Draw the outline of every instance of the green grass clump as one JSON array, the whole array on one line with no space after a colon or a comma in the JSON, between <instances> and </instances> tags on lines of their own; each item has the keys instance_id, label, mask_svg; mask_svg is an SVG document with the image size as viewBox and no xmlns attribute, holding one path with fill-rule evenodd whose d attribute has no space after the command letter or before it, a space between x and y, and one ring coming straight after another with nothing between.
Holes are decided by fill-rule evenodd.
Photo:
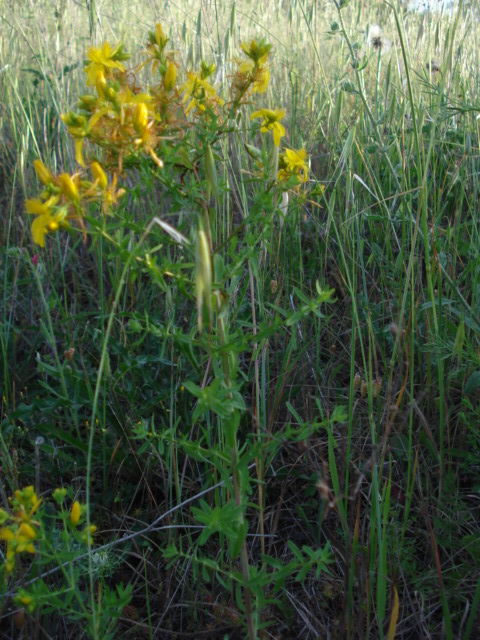
<instances>
[{"instance_id":1,"label":"green grass clump","mask_svg":"<svg viewBox=\"0 0 480 640\"><path fill-rule=\"evenodd\" d=\"M92 0L87 4L8 2L1 6L0 77L0 227L1 467L2 588L0 637L195 637L476 638L480 624L479 437L480 346L478 174L479 170L477 5L461 0L448 9L420 13L399 2L293 2L132 3Z\"/></svg>"}]
</instances>

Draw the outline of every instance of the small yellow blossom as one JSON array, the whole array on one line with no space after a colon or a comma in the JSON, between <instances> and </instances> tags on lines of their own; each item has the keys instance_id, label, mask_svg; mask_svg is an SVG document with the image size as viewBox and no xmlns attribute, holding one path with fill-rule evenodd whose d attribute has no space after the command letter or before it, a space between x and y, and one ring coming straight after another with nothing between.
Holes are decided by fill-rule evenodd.
<instances>
[{"instance_id":1,"label":"small yellow blossom","mask_svg":"<svg viewBox=\"0 0 480 640\"><path fill-rule=\"evenodd\" d=\"M8 527L2 527L0 530L0 540L3 540L8 542L14 540L15 536L12 530Z\"/></svg>"},{"instance_id":2,"label":"small yellow blossom","mask_svg":"<svg viewBox=\"0 0 480 640\"><path fill-rule=\"evenodd\" d=\"M164 86L167 91L171 90L175 84L176 76L176 68L174 62L170 61L167 66L163 82Z\"/></svg>"},{"instance_id":3,"label":"small yellow blossom","mask_svg":"<svg viewBox=\"0 0 480 640\"><path fill-rule=\"evenodd\" d=\"M69 199L75 202L79 200L79 194L76 182L68 173L64 173L60 175L59 174L58 179L59 185L64 195Z\"/></svg>"},{"instance_id":4,"label":"small yellow blossom","mask_svg":"<svg viewBox=\"0 0 480 640\"><path fill-rule=\"evenodd\" d=\"M240 64L239 69L241 78L244 78L243 82L245 86L251 84L252 92L263 93L267 90L270 77L270 73L268 68L264 66L258 66L251 60L246 60Z\"/></svg>"},{"instance_id":5,"label":"small yellow blossom","mask_svg":"<svg viewBox=\"0 0 480 640\"><path fill-rule=\"evenodd\" d=\"M95 179L99 185L102 189L106 189L108 183L108 179L102 167L98 162L94 161L91 165L92 172Z\"/></svg>"},{"instance_id":6,"label":"small yellow blossom","mask_svg":"<svg viewBox=\"0 0 480 640\"><path fill-rule=\"evenodd\" d=\"M87 75L87 84L91 86L96 86L104 84L105 78L105 72L107 69L120 71L121 73L125 73L125 66L119 61L128 57L123 52L122 44L120 43L113 49L109 43L105 42L101 48L91 47L87 53L90 63L84 68Z\"/></svg>"},{"instance_id":7,"label":"small yellow blossom","mask_svg":"<svg viewBox=\"0 0 480 640\"><path fill-rule=\"evenodd\" d=\"M148 123L148 106L144 103L139 103L135 105L133 113L133 123L135 128L138 133L142 133L145 129Z\"/></svg>"},{"instance_id":8,"label":"small yellow blossom","mask_svg":"<svg viewBox=\"0 0 480 640\"><path fill-rule=\"evenodd\" d=\"M32 224L32 234L34 242L43 248L45 244L44 236L49 232L53 232L59 229L59 227L65 225L65 219L67 212L66 207L56 208L55 207L59 200L59 196L55 196L44 202L38 199L28 199L25 204L27 212L37 216Z\"/></svg>"},{"instance_id":9,"label":"small yellow blossom","mask_svg":"<svg viewBox=\"0 0 480 640\"><path fill-rule=\"evenodd\" d=\"M155 28L155 35L156 43L162 51L165 47L168 41L168 37L166 36L162 26L161 23L157 23L156 27Z\"/></svg>"},{"instance_id":10,"label":"small yellow blossom","mask_svg":"<svg viewBox=\"0 0 480 640\"><path fill-rule=\"evenodd\" d=\"M275 145L279 147L281 137L285 136L285 129L279 121L285 116L285 110L280 110L262 109L251 114L251 119L262 118L261 128L261 132L265 132L272 130Z\"/></svg>"},{"instance_id":11,"label":"small yellow blossom","mask_svg":"<svg viewBox=\"0 0 480 640\"><path fill-rule=\"evenodd\" d=\"M58 488L56 489L55 489L52 495L54 499L58 504L62 504L64 499L65 498L67 493L67 489L65 488Z\"/></svg>"},{"instance_id":12,"label":"small yellow blossom","mask_svg":"<svg viewBox=\"0 0 480 640\"><path fill-rule=\"evenodd\" d=\"M52 175L48 169L45 166L41 160L38 159L33 162L36 173L39 179L43 184L48 186L52 183L53 179Z\"/></svg>"},{"instance_id":13,"label":"small yellow blossom","mask_svg":"<svg viewBox=\"0 0 480 640\"><path fill-rule=\"evenodd\" d=\"M79 502L75 501L72 506L70 516L70 520L73 526L77 526L80 520L81 514L81 507Z\"/></svg>"},{"instance_id":14,"label":"small yellow blossom","mask_svg":"<svg viewBox=\"0 0 480 640\"><path fill-rule=\"evenodd\" d=\"M255 64L260 65L265 63L270 54L271 49L272 45L268 44L267 45L263 39L257 42L256 40L252 39L250 43L243 42L239 45L247 57L251 59Z\"/></svg>"},{"instance_id":15,"label":"small yellow blossom","mask_svg":"<svg viewBox=\"0 0 480 640\"><path fill-rule=\"evenodd\" d=\"M290 176L295 175L302 182L306 182L308 177L308 167L306 160L307 155L304 149L297 150L285 149L285 152L280 155L279 162L280 169L278 173L278 180L287 180Z\"/></svg>"},{"instance_id":16,"label":"small yellow blossom","mask_svg":"<svg viewBox=\"0 0 480 640\"><path fill-rule=\"evenodd\" d=\"M93 543L93 534L97 531L97 527L94 525L90 525L87 529L87 527L81 532L79 537L84 544L88 544L92 545Z\"/></svg>"},{"instance_id":17,"label":"small yellow blossom","mask_svg":"<svg viewBox=\"0 0 480 640\"><path fill-rule=\"evenodd\" d=\"M203 112L208 108L213 108L217 105L221 106L225 103L217 94L215 89L205 78L204 69L199 73L187 72L187 80L180 90L185 94L183 101L185 104L190 98L190 101L186 109L187 115L194 107Z\"/></svg>"},{"instance_id":18,"label":"small yellow blossom","mask_svg":"<svg viewBox=\"0 0 480 640\"><path fill-rule=\"evenodd\" d=\"M25 522L23 522L20 526L19 530L21 535L30 540L32 540L36 538L37 534L34 528L29 524Z\"/></svg>"},{"instance_id":19,"label":"small yellow blossom","mask_svg":"<svg viewBox=\"0 0 480 640\"><path fill-rule=\"evenodd\" d=\"M7 574L14 570L15 564L15 559L18 554L26 553L35 554L35 547L32 541L36 539L38 535L38 529L42 524L38 521L33 520L33 516L41 504L32 485L20 490L16 490L13 499L11 500L12 508L12 515L4 511L3 523L10 522L0 529L0 540L7 542L7 547L5 557L5 567Z\"/></svg>"},{"instance_id":20,"label":"small yellow blossom","mask_svg":"<svg viewBox=\"0 0 480 640\"><path fill-rule=\"evenodd\" d=\"M254 80L252 91L259 93L263 93L267 90L270 78L270 73L268 68L263 67L258 69L257 72L255 82Z\"/></svg>"}]
</instances>

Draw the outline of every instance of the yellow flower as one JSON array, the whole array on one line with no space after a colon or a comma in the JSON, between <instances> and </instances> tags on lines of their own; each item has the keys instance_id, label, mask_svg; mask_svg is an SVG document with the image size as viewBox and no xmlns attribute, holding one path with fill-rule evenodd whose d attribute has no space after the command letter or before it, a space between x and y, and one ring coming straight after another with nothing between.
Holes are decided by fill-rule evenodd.
<instances>
[{"instance_id":1,"label":"yellow flower","mask_svg":"<svg viewBox=\"0 0 480 640\"><path fill-rule=\"evenodd\" d=\"M142 133L147 125L148 123L148 106L143 102L135 105L133 113L133 123L135 128L138 133Z\"/></svg>"},{"instance_id":2,"label":"yellow flower","mask_svg":"<svg viewBox=\"0 0 480 640\"><path fill-rule=\"evenodd\" d=\"M76 183L68 173L64 173L58 176L58 181L61 189L64 194L68 198L73 201L77 201L79 197L78 189Z\"/></svg>"},{"instance_id":3,"label":"yellow flower","mask_svg":"<svg viewBox=\"0 0 480 640\"><path fill-rule=\"evenodd\" d=\"M89 528L85 527L83 531L81 531L79 535L80 539L84 544L88 544L92 545L93 543L93 534L97 531L97 527L91 524Z\"/></svg>"},{"instance_id":4,"label":"yellow flower","mask_svg":"<svg viewBox=\"0 0 480 640\"><path fill-rule=\"evenodd\" d=\"M91 62L84 68L87 75L87 84L91 86L105 83L104 73L108 69L116 69L123 73L125 72L125 66L118 60L126 57L122 50L122 45L120 42L114 50L109 43L105 42L101 48L91 47L86 54ZM99 74L103 75L102 79Z\"/></svg>"},{"instance_id":5,"label":"yellow flower","mask_svg":"<svg viewBox=\"0 0 480 640\"><path fill-rule=\"evenodd\" d=\"M37 216L32 224L32 234L34 242L43 248L45 244L44 238L47 233L56 231L64 222L67 212L66 208L62 208L56 211L52 210L59 200L59 196L55 196L44 202L38 199L30 199L26 201L26 211ZM37 500L38 504L41 502ZM36 509L36 506L32 512Z\"/></svg>"},{"instance_id":6,"label":"yellow flower","mask_svg":"<svg viewBox=\"0 0 480 640\"><path fill-rule=\"evenodd\" d=\"M34 167L38 177L44 185L48 185L52 183L53 179L52 175L48 169L45 166L41 160L38 159L34 161Z\"/></svg>"},{"instance_id":7,"label":"yellow flower","mask_svg":"<svg viewBox=\"0 0 480 640\"><path fill-rule=\"evenodd\" d=\"M251 119L262 118L261 128L261 132L265 132L272 130L275 145L279 146L281 137L285 136L285 129L279 121L285 116L285 110L278 110L262 109L251 114Z\"/></svg>"},{"instance_id":8,"label":"yellow flower","mask_svg":"<svg viewBox=\"0 0 480 640\"><path fill-rule=\"evenodd\" d=\"M308 177L308 166L306 163L306 159L307 155L304 149L297 150L285 149L285 152L281 154L279 161L280 167L278 174L278 180L286 180L293 175L297 176L301 182L306 182Z\"/></svg>"},{"instance_id":9,"label":"yellow flower","mask_svg":"<svg viewBox=\"0 0 480 640\"><path fill-rule=\"evenodd\" d=\"M12 530L8 527L2 527L0 530L0 540L11 541L15 538L15 536Z\"/></svg>"},{"instance_id":10,"label":"yellow flower","mask_svg":"<svg viewBox=\"0 0 480 640\"><path fill-rule=\"evenodd\" d=\"M164 86L167 91L171 90L175 84L176 76L176 68L173 62L169 61L164 78Z\"/></svg>"},{"instance_id":11,"label":"yellow flower","mask_svg":"<svg viewBox=\"0 0 480 640\"><path fill-rule=\"evenodd\" d=\"M119 200L125 193L125 189L122 188L118 189L116 188L117 184L117 176L115 173L113 176L112 183L108 187L105 192L104 197L104 201L102 207L104 213L108 213L109 209L117 204Z\"/></svg>"},{"instance_id":12,"label":"yellow flower","mask_svg":"<svg viewBox=\"0 0 480 640\"><path fill-rule=\"evenodd\" d=\"M270 73L267 67L257 65L251 60L246 60L240 64L239 69L242 78L246 78L246 84L252 83L252 92L264 93L268 87L268 85L270 78Z\"/></svg>"},{"instance_id":13,"label":"yellow flower","mask_svg":"<svg viewBox=\"0 0 480 640\"><path fill-rule=\"evenodd\" d=\"M201 111L205 111L207 107L212 108L216 105L223 105L224 101L218 96L215 89L204 77L203 69L199 74L191 72L187 72L187 80L180 90L185 94L183 101L184 103L191 99L186 109L187 115L194 106Z\"/></svg>"},{"instance_id":14,"label":"yellow flower","mask_svg":"<svg viewBox=\"0 0 480 640\"><path fill-rule=\"evenodd\" d=\"M71 512L70 515L70 520L73 526L77 526L80 520L81 514L81 507L79 502L75 501L72 506Z\"/></svg>"},{"instance_id":15,"label":"yellow flower","mask_svg":"<svg viewBox=\"0 0 480 640\"><path fill-rule=\"evenodd\" d=\"M257 69L256 80L254 81L252 91L260 93L264 93L267 89L270 78L270 74L269 69L264 67L261 67Z\"/></svg>"},{"instance_id":16,"label":"yellow flower","mask_svg":"<svg viewBox=\"0 0 480 640\"><path fill-rule=\"evenodd\" d=\"M58 488L54 490L53 494L52 494L54 499L57 503L61 505L67 493L67 489L65 488Z\"/></svg>"},{"instance_id":17,"label":"yellow flower","mask_svg":"<svg viewBox=\"0 0 480 640\"><path fill-rule=\"evenodd\" d=\"M108 183L108 179L100 163L96 162L92 162L91 167L94 178L102 189L106 189Z\"/></svg>"},{"instance_id":18,"label":"yellow flower","mask_svg":"<svg viewBox=\"0 0 480 640\"><path fill-rule=\"evenodd\" d=\"M19 530L20 534L26 538L26 539L31 540L35 539L37 534L34 528L29 524L25 522L23 522L20 526Z\"/></svg>"},{"instance_id":19,"label":"yellow flower","mask_svg":"<svg viewBox=\"0 0 480 640\"><path fill-rule=\"evenodd\" d=\"M262 38L258 43L253 38L250 43L242 42L240 46L247 57L251 59L255 64L260 65L266 62L267 58L269 57L272 45L266 44Z\"/></svg>"},{"instance_id":20,"label":"yellow flower","mask_svg":"<svg viewBox=\"0 0 480 640\"><path fill-rule=\"evenodd\" d=\"M168 37L166 36L162 26L161 23L157 23L156 27L155 28L155 35L156 43L162 51L165 47L168 41Z\"/></svg>"},{"instance_id":21,"label":"yellow flower","mask_svg":"<svg viewBox=\"0 0 480 640\"><path fill-rule=\"evenodd\" d=\"M57 222L56 217L50 214L44 214L46 215L39 216L33 221L32 226L32 236L35 243L44 249L45 243L44 236L49 232L53 232L57 231L59 227L59 223Z\"/></svg>"},{"instance_id":22,"label":"yellow flower","mask_svg":"<svg viewBox=\"0 0 480 640\"><path fill-rule=\"evenodd\" d=\"M35 548L31 540L36 539L38 534L38 528L41 527L41 522L37 522L32 519L33 515L40 505L42 500L37 497L33 486L28 486L21 490L16 490L13 499L11 500L12 510L12 514L4 513L7 517L2 521L10 520L10 525L0 528L0 540L6 541L7 547L4 566L8 574L15 568L15 558L17 554L26 553L35 554Z\"/></svg>"}]
</instances>

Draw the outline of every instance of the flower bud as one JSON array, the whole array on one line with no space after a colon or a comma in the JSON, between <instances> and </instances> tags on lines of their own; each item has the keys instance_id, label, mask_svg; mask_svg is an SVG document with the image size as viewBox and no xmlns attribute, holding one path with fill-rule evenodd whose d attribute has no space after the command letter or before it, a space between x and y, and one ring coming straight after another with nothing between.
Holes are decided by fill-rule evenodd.
<instances>
[{"instance_id":1,"label":"flower bud","mask_svg":"<svg viewBox=\"0 0 480 640\"><path fill-rule=\"evenodd\" d=\"M77 200L79 195L78 190L74 182L69 174L65 173L58 176L58 180L62 191L69 199L73 200Z\"/></svg>"},{"instance_id":2,"label":"flower bud","mask_svg":"<svg viewBox=\"0 0 480 640\"><path fill-rule=\"evenodd\" d=\"M36 172L39 179L44 185L48 185L52 183L52 175L48 169L45 166L41 160L38 159L34 161L34 167Z\"/></svg>"},{"instance_id":3,"label":"flower bud","mask_svg":"<svg viewBox=\"0 0 480 640\"><path fill-rule=\"evenodd\" d=\"M164 32L162 25L158 23L155 28L155 34L156 42L162 51L165 47L168 40L168 39Z\"/></svg>"},{"instance_id":4,"label":"flower bud","mask_svg":"<svg viewBox=\"0 0 480 640\"><path fill-rule=\"evenodd\" d=\"M75 140L74 148L75 146L75 159L78 164L83 167L85 167L85 164L83 156L83 139L84 138L80 137Z\"/></svg>"},{"instance_id":5,"label":"flower bud","mask_svg":"<svg viewBox=\"0 0 480 640\"><path fill-rule=\"evenodd\" d=\"M108 179L102 167L97 161L92 163L91 168L95 179L103 190L108 186Z\"/></svg>"},{"instance_id":6,"label":"flower bud","mask_svg":"<svg viewBox=\"0 0 480 640\"><path fill-rule=\"evenodd\" d=\"M21 535L22 535L31 540L35 539L37 534L35 530L30 524L23 522L20 526L19 530Z\"/></svg>"},{"instance_id":7,"label":"flower bud","mask_svg":"<svg viewBox=\"0 0 480 640\"><path fill-rule=\"evenodd\" d=\"M171 90L175 84L176 76L176 68L173 62L169 61L164 78L164 86L167 91Z\"/></svg>"},{"instance_id":8,"label":"flower bud","mask_svg":"<svg viewBox=\"0 0 480 640\"><path fill-rule=\"evenodd\" d=\"M80 520L81 514L81 507L79 502L75 501L72 506L71 512L70 515L70 520L73 526L77 526Z\"/></svg>"},{"instance_id":9,"label":"flower bud","mask_svg":"<svg viewBox=\"0 0 480 640\"><path fill-rule=\"evenodd\" d=\"M133 123L135 128L138 133L142 133L147 125L148 121L148 109L146 103L140 103L135 106L133 116Z\"/></svg>"}]
</instances>

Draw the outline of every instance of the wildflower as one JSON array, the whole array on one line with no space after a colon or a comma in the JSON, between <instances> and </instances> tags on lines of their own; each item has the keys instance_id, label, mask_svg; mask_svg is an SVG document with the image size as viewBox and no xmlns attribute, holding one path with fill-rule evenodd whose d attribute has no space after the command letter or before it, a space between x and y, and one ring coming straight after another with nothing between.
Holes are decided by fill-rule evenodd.
<instances>
[{"instance_id":1,"label":"wildflower","mask_svg":"<svg viewBox=\"0 0 480 640\"><path fill-rule=\"evenodd\" d=\"M75 527L77 526L80 520L81 514L81 507L79 502L75 501L72 506L70 516L70 520L71 524Z\"/></svg>"},{"instance_id":2,"label":"wildflower","mask_svg":"<svg viewBox=\"0 0 480 640\"><path fill-rule=\"evenodd\" d=\"M119 200L125 193L125 189L121 188L117 190L117 175L114 173L112 183L106 189L104 197L103 209L104 213L107 213L109 209L117 204Z\"/></svg>"},{"instance_id":3,"label":"wildflower","mask_svg":"<svg viewBox=\"0 0 480 640\"><path fill-rule=\"evenodd\" d=\"M101 48L90 47L87 54L90 62L85 68L85 72L87 75L87 84L91 86L95 85L98 89L98 83L103 84L105 80L105 73L109 70L116 70L125 73L125 66L119 61L127 59L129 56L123 52L123 46L120 42L113 50L109 43L105 42Z\"/></svg>"},{"instance_id":4,"label":"wildflower","mask_svg":"<svg viewBox=\"0 0 480 640\"><path fill-rule=\"evenodd\" d=\"M14 599L17 604L22 606L27 609L28 612L31 613L35 610L36 604L35 598L25 589L20 589Z\"/></svg>"},{"instance_id":5,"label":"wildflower","mask_svg":"<svg viewBox=\"0 0 480 640\"><path fill-rule=\"evenodd\" d=\"M76 182L69 174L65 173L59 175L57 179L62 192L66 197L72 201L77 202L79 198L79 194Z\"/></svg>"},{"instance_id":6,"label":"wildflower","mask_svg":"<svg viewBox=\"0 0 480 640\"><path fill-rule=\"evenodd\" d=\"M64 498L65 498L67 493L67 489L65 488L58 488L54 490L53 494L52 494L55 501L60 505L63 503Z\"/></svg>"},{"instance_id":7,"label":"wildflower","mask_svg":"<svg viewBox=\"0 0 480 640\"><path fill-rule=\"evenodd\" d=\"M262 109L251 114L251 119L262 118L261 128L261 132L265 132L272 130L275 145L278 147L280 143L280 139L285 135L285 129L280 121L285 115L285 110L278 110Z\"/></svg>"},{"instance_id":8,"label":"wildflower","mask_svg":"<svg viewBox=\"0 0 480 640\"><path fill-rule=\"evenodd\" d=\"M391 48L391 42L384 38L382 28L378 25L370 25L368 33L368 42L373 49L387 51Z\"/></svg>"},{"instance_id":9,"label":"wildflower","mask_svg":"<svg viewBox=\"0 0 480 640\"><path fill-rule=\"evenodd\" d=\"M163 82L164 86L167 91L171 90L175 84L176 76L176 68L174 63L170 61L167 66Z\"/></svg>"},{"instance_id":10,"label":"wildflower","mask_svg":"<svg viewBox=\"0 0 480 640\"><path fill-rule=\"evenodd\" d=\"M39 179L43 184L48 186L52 183L53 179L52 175L48 169L45 166L41 160L38 159L33 162L36 173Z\"/></svg>"},{"instance_id":11,"label":"wildflower","mask_svg":"<svg viewBox=\"0 0 480 640\"><path fill-rule=\"evenodd\" d=\"M164 49L168 41L168 37L165 34L162 26L161 23L157 23L157 24L155 28L155 38L158 45L162 50Z\"/></svg>"},{"instance_id":12,"label":"wildflower","mask_svg":"<svg viewBox=\"0 0 480 640\"><path fill-rule=\"evenodd\" d=\"M80 137L75 140L74 146L75 150L75 159L78 164L82 167L85 168L85 163L83 155L83 138Z\"/></svg>"},{"instance_id":13,"label":"wildflower","mask_svg":"<svg viewBox=\"0 0 480 640\"><path fill-rule=\"evenodd\" d=\"M135 128L138 133L142 133L145 129L148 123L148 106L144 103L139 103L134 106L133 116L132 120Z\"/></svg>"},{"instance_id":14,"label":"wildflower","mask_svg":"<svg viewBox=\"0 0 480 640\"><path fill-rule=\"evenodd\" d=\"M215 88L206 80L207 74L211 75L210 71L211 67L202 67L201 73L187 72L187 80L180 90L185 94L183 101L185 104L190 98L190 101L186 109L187 115L194 107L201 111L206 111L207 108L212 109L217 105L221 106L225 103L217 94ZM213 69L212 74L215 68L212 64Z\"/></svg>"},{"instance_id":15,"label":"wildflower","mask_svg":"<svg viewBox=\"0 0 480 640\"><path fill-rule=\"evenodd\" d=\"M93 544L93 534L97 531L97 527L95 525L91 525L87 528L86 526L85 528L79 535L80 539L84 544L91 545Z\"/></svg>"},{"instance_id":16,"label":"wildflower","mask_svg":"<svg viewBox=\"0 0 480 640\"><path fill-rule=\"evenodd\" d=\"M2 509L1 517L2 523L6 526L2 526L0 530L0 540L7 542L7 548L5 558L5 569L8 574L14 569L16 555L24 553L35 554L35 547L33 542L38 536L38 530L41 524L33 519L34 514L38 509L41 503L34 490L33 486L29 486L21 490L17 490L12 501L13 514L9 514Z\"/></svg>"},{"instance_id":17,"label":"wildflower","mask_svg":"<svg viewBox=\"0 0 480 640\"><path fill-rule=\"evenodd\" d=\"M255 64L252 60L248 60L241 63L239 67L239 76L234 80L239 86L243 84L245 89L251 85L252 91L259 93L264 93L268 87L268 85L270 78L270 73L267 67L255 65Z\"/></svg>"},{"instance_id":18,"label":"wildflower","mask_svg":"<svg viewBox=\"0 0 480 640\"><path fill-rule=\"evenodd\" d=\"M232 93L233 101L237 103L245 96L250 89L254 92L262 93L266 91L270 77L269 69L265 66L270 55L272 46L268 43L267 45L263 39L258 42L253 40L249 43L243 42L240 46L248 59L244 61L237 60L239 67L234 76L232 83Z\"/></svg>"},{"instance_id":19,"label":"wildflower","mask_svg":"<svg viewBox=\"0 0 480 640\"><path fill-rule=\"evenodd\" d=\"M307 155L304 149L297 150L285 149L285 152L280 155L279 161L280 169L278 173L278 180L286 180L293 175L297 176L301 182L306 182L308 175L308 166L306 163L306 159Z\"/></svg>"},{"instance_id":20,"label":"wildflower","mask_svg":"<svg viewBox=\"0 0 480 640\"><path fill-rule=\"evenodd\" d=\"M102 189L106 189L108 183L108 179L102 167L98 162L94 161L91 165L92 172L96 182L97 182Z\"/></svg>"},{"instance_id":21,"label":"wildflower","mask_svg":"<svg viewBox=\"0 0 480 640\"><path fill-rule=\"evenodd\" d=\"M65 220L67 212L66 207L56 208L55 206L59 200L59 196L54 196L43 202L38 199L28 199L25 204L27 213L33 214L37 216L32 223L32 234L34 242L43 248L45 244L44 236L49 232L56 232L60 227L65 225Z\"/></svg>"},{"instance_id":22,"label":"wildflower","mask_svg":"<svg viewBox=\"0 0 480 640\"><path fill-rule=\"evenodd\" d=\"M261 65L265 63L269 56L272 46L271 44L266 44L263 38L258 42L253 39L249 44L244 42L239 45L247 57L251 59L253 63L257 65Z\"/></svg>"},{"instance_id":23,"label":"wildflower","mask_svg":"<svg viewBox=\"0 0 480 640\"><path fill-rule=\"evenodd\" d=\"M23 522L20 526L19 533L27 539L32 540L36 538L37 534L36 532L31 525L25 522Z\"/></svg>"},{"instance_id":24,"label":"wildflower","mask_svg":"<svg viewBox=\"0 0 480 640\"><path fill-rule=\"evenodd\" d=\"M270 73L268 68L260 67L257 70L254 80L252 88L253 92L263 93L267 90L270 77Z\"/></svg>"}]
</instances>

